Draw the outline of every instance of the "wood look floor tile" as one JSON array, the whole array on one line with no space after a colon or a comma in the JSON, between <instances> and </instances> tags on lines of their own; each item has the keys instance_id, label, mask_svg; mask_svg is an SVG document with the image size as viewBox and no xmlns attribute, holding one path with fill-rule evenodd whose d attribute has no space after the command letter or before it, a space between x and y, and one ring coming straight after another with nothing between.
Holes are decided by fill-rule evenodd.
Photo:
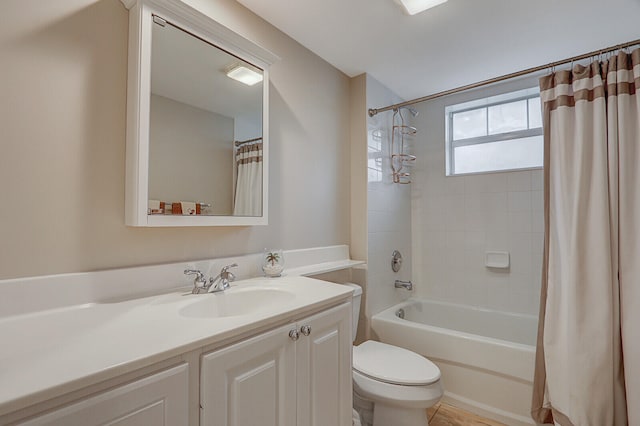
<instances>
[{"instance_id":1,"label":"wood look floor tile","mask_svg":"<svg viewBox=\"0 0 640 426\"><path fill-rule=\"evenodd\" d=\"M502 423L487 419L446 404L438 404L432 417L430 416L430 412L428 410L429 426L507 426Z\"/></svg>"},{"instance_id":2,"label":"wood look floor tile","mask_svg":"<svg viewBox=\"0 0 640 426\"><path fill-rule=\"evenodd\" d=\"M440 406L440 402L438 402L438 403L431 407L427 409L427 417L430 424L433 418L436 414Z\"/></svg>"}]
</instances>

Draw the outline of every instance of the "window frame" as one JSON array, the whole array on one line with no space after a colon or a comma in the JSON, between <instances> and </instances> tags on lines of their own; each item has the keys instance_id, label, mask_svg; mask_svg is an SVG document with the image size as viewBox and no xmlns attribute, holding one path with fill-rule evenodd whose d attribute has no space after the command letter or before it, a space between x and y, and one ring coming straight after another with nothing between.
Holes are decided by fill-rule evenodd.
<instances>
[{"instance_id":1,"label":"window frame","mask_svg":"<svg viewBox=\"0 0 640 426\"><path fill-rule=\"evenodd\" d=\"M543 166L528 167L461 173L455 173L455 159L454 150L458 147L483 144L539 136L543 136L543 127L530 129L530 110L529 99L540 98L540 92L533 92L534 88L527 89L510 92L515 95L511 98L509 92L501 95L478 99L447 106L445 107L446 135L445 139L446 145L445 149L446 155L446 176L456 176L529 170L535 170L543 168ZM489 115L488 111L490 107L518 102L526 99L526 110L527 129L507 132L489 135ZM453 119L455 114L481 109L487 109L485 123L487 135L456 140L453 139L454 130ZM456 108L459 105L471 105L466 107ZM520 93L525 93L521 95L516 95Z\"/></svg>"}]
</instances>

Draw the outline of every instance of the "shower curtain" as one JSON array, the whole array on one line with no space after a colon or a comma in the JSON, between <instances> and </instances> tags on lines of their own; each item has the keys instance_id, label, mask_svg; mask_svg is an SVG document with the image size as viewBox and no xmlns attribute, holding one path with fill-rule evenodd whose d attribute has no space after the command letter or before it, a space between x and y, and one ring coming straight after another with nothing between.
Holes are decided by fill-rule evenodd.
<instances>
[{"instance_id":1,"label":"shower curtain","mask_svg":"<svg viewBox=\"0 0 640 426\"><path fill-rule=\"evenodd\" d=\"M532 415L536 422L578 426L640 425L640 98L635 90L640 86L640 48L631 53L621 52L603 62L593 62L589 67L577 66L572 70L556 72L540 80L545 132L545 248Z\"/></svg>"},{"instance_id":2,"label":"shower curtain","mask_svg":"<svg viewBox=\"0 0 640 426\"><path fill-rule=\"evenodd\" d=\"M240 146L236 151L236 158L237 176L234 203L234 216L262 216L262 189L263 159L262 142Z\"/></svg>"}]
</instances>

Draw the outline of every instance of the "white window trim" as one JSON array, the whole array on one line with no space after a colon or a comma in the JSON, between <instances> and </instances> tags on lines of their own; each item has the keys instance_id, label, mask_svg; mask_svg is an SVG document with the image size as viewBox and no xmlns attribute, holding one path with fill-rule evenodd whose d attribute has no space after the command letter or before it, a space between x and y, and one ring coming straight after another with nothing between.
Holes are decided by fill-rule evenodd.
<instances>
[{"instance_id":1,"label":"white window trim","mask_svg":"<svg viewBox=\"0 0 640 426\"><path fill-rule=\"evenodd\" d=\"M445 153L446 169L445 176L456 176L531 170L541 169L543 166L484 171L464 173L454 173L455 169L455 157L453 154L456 147L481 144L516 139L539 136L543 135L543 126L529 130L529 99L539 98L540 95L536 88L532 88L487 98L479 99L463 103L445 107L445 122L446 145ZM455 114L479 109L487 109L493 106L517 102L523 100L527 100L527 129L490 135L469 138L456 140L453 140L453 117ZM488 132L488 125L489 115L487 112L486 117L487 122L486 127Z\"/></svg>"}]
</instances>

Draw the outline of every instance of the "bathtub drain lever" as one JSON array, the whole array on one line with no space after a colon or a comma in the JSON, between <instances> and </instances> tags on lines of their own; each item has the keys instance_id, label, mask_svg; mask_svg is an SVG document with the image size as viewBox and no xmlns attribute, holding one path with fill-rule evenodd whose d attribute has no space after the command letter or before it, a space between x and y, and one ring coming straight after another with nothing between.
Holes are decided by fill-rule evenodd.
<instances>
[{"instance_id":1,"label":"bathtub drain lever","mask_svg":"<svg viewBox=\"0 0 640 426\"><path fill-rule=\"evenodd\" d=\"M413 285L411 281L407 281L395 280L395 288L403 288L410 291L413 289Z\"/></svg>"}]
</instances>

